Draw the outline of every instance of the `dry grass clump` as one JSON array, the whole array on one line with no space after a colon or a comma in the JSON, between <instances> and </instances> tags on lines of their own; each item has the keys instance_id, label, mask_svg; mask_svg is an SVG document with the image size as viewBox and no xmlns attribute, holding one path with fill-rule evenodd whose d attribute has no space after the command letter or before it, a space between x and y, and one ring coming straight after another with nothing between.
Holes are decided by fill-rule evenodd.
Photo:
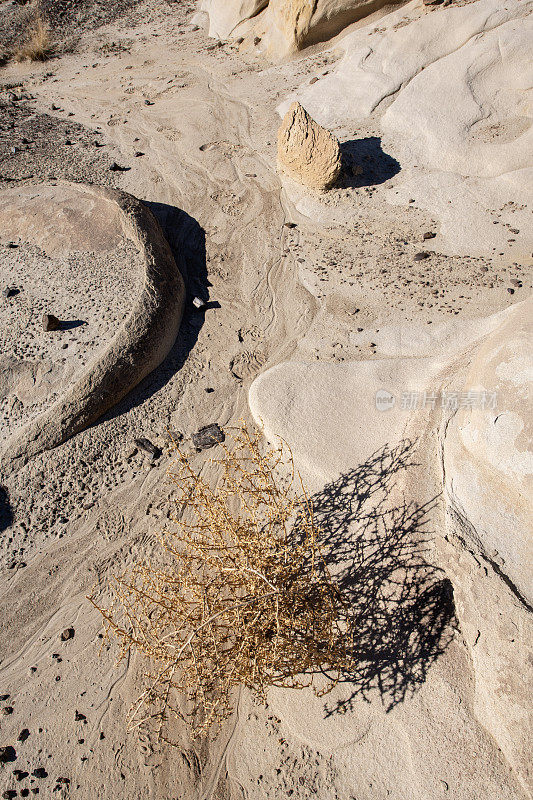
<instances>
[{"instance_id":1,"label":"dry grass clump","mask_svg":"<svg viewBox=\"0 0 533 800\"><path fill-rule=\"evenodd\" d=\"M52 53L52 49L48 26L40 17L34 23L21 47L16 50L14 55L15 61L44 61L48 59Z\"/></svg>"},{"instance_id":2,"label":"dry grass clump","mask_svg":"<svg viewBox=\"0 0 533 800\"><path fill-rule=\"evenodd\" d=\"M347 647L340 620L345 609L321 555L312 506L302 487L296 492L292 458L285 445L264 450L259 432L251 433L243 426L232 436L221 457L210 462L218 480L216 487L190 464L189 457L179 450L175 470L169 473L178 493L175 527L161 536L168 565L161 569L149 561L112 580L113 605L105 610L92 600L103 616L106 632L118 637L123 658L133 649L148 657L152 666L146 675L146 687L130 714L130 727L149 719L159 719L159 731L169 712L191 724L193 736L201 736L232 713L231 690L244 684L262 701L269 686L300 688L311 685L319 695L330 690L347 664ZM326 677L318 688L314 683L317 672Z\"/></svg>"}]
</instances>

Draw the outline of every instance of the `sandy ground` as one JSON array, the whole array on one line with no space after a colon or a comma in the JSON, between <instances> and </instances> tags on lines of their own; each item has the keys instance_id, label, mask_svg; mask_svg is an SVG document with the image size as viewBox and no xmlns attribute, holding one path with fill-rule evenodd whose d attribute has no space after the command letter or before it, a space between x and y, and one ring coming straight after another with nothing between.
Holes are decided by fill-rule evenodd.
<instances>
[{"instance_id":1,"label":"sandy ground","mask_svg":"<svg viewBox=\"0 0 533 800\"><path fill-rule=\"evenodd\" d=\"M237 714L216 741L193 746L184 730L176 729L177 750L157 743L148 730L126 735L123 718L138 690L141 665L135 657L115 669L113 648L98 652L100 620L84 598L94 585L103 593L107 575L147 555L170 510L166 452L155 461L133 446L140 435L165 448L169 429L189 436L202 424L251 420L247 393L256 375L287 360L310 362L373 361L402 349L391 330L411 325L453 329L453 320L477 322L525 298L531 288L530 253L483 253L434 254L415 263L426 231L438 232L438 221L407 202L393 207L385 199L401 166L380 148L378 117L363 130L336 130L342 141L364 140L356 149L366 171L325 196L305 196L308 217L301 214L301 192L278 179L275 169L276 106L302 82L333 67L337 54L318 48L287 64L272 67L227 45L217 46L189 24L193 5L150 2L134 9L135 15L84 35L78 51L42 65L9 65L0 74L4 86L0 148L0 188L63 177L117 186L150 203L172 247L185 252L187 293L214 301L206 313L187 308L179 339L166 361L98 424L10 476L3 499L0 589L3 610L0 689L11 712L1 717L1 743L14 745L18 759L1 767L1 790L39 789L41 797L110 798L277 798L282 796L335 798L523 798L527 796L494 742L471 712L474 677L459 633L450 632L445 654L432 665L425 681L405 680L402 690L414 705L396 704L391 715L372 684L372 713L361 695L352 706L341 693L330 702L345 711L325 717L317 700L274 692L267 708L255 707L245 691L237 700ZM126 253L77 259L74 276L67 256L46 258L28 242L0 240L1 282L22 291L0 301L2 375L0 428L2 437L52 399L42 379L28 395L21 387L37 361L43 373L47 364L54 391L61 391L94 348L103 346L126 311L130 292ZM89 323L45 340L39 326L43 310ZM429 500L438 479L432 473L401 478L402 489ZM420 729L416 753L401 736L415 718ZM396 786L377 778L395 756ZM441 725L441 745L427 743L434 725ZM439 504L430 513L430 529L443 521ZM360 741L376 756L373 764L358 751ZM60 642L61 630L73 626L75 638ZM424 762L428 767L415 787L412 781ZM433 719L439 707L446 707L445 722ZM192 456L198 467L209 456ZM110 171L114 161L128 171Z\"/></svg>"}]
</instances>

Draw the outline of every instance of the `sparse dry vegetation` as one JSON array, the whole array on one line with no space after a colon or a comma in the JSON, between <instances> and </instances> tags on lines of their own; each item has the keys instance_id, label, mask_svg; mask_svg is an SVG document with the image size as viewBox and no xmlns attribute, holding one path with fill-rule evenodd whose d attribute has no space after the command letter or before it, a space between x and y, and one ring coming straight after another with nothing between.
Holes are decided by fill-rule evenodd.
<instances>
[{"instance_id":1,"label":"sparse dry vegetation","mask_svg":"<svg viewBox=\"0 0 533 800\"><path fill-rule=\"evenodd\" d=\"M259 432L250 433L244 426L235 432L220 458L211 460L209 470L217 475L217 487L192 467L189 457L179 450L175 468L170 474L177 491L176 514L172 529L161 535L168 566L161 568L149 561L112 580L113 602L105 609L94 598L90 598L103 615L105 630L119 639L122 658L134 649L148 658L151 666L146 675L146 687L130 714L130 727L149 719L158 719L159 734L170 713L191 724L193 736L201 736L232 713L232 690L244 684L262 701L269 686L300 688L311 685L319 695L331 690L348 661L346 639L342 630L343 602L329 575L320 550L312 505L295 477L291 454L281 442L278 448L263 448Z\"/></svg>"},{"instance_id":2,"label":"sparse dry vegetation","mask_svg":"<svg viewBox=\"0 0 533 800\"><path fill-rule=\"evenodd\" d=\"M14 58L18 61L44 61L49 58L52 52L51 42L48 25L39 17L30 29L26 38L22 45L15 51Z\"/></svg>"}]
</instances>

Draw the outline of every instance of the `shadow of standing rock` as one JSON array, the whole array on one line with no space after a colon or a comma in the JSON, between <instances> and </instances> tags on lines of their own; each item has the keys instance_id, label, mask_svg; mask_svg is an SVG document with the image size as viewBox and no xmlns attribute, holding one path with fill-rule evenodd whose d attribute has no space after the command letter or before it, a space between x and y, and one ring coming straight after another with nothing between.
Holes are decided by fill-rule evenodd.
<instances>
[{"instance_id":1,"label":"shadow of standing rock","mask_svg":"<svg viewBox=\"0 0 533 800\"><path fill-rule=\"evenodd\" d=\"M340 181L344 187L359 188L380 185L393 177L400 172L401 167L398 161L382 150L380 137L373 136L360 139L347 141L341 144L341 156L343 169Z\"/></svg>"}]
</instances>

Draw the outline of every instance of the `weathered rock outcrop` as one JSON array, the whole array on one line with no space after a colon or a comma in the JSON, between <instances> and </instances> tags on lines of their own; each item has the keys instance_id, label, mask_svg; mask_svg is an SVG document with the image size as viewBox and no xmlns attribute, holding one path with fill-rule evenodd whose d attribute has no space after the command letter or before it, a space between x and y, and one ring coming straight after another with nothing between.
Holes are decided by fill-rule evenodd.
<instances>
[{"instance_id":1,"label":"weathered rock outcrop","mask_svg":"<svg viewBox=\"0 0 533 800\"><path fill-rule=\"evenodd\" d=\"M124 237L132 241L142 256L143 271L141 292L132 305L131 312L105 350L98 354L60 399L14 434L0 455L0 463L4 471L15 469L34 455L57 446L96 421L164 360L175 340L181 323L185 291L182 277L170 249L154 216L144 204L127 193L118 190L74 184L61 184L50 191L50 187L31 187L21 192L28 191L28 228L35 226L33 201L41 190L47 195L42 210L47 218L46 236L50 237L56 219L58 226L58 239L67 243L91 237L91 214L86 212L82 230L70 233L65 223L69 216L69 203L77 208L84 204L100 219L114 220ZM95 225L93 239L98 247L99 233L107 227ZM15 224L24 222L19 209Z\"/></svg>"},{"instance_id":2,"label":"weathered rock outcrop","mask_svg":"<svg viewBox=\"0 0 533 800\"><path fill-rule=\"evenodd\" d=\"M346 26L395 2L401 3L401 0L370 0L201 0L199 9L209 14L209 35L221 38L248 34L250 38L259 37L263 42L262 47L273 57L282 57L317 42L327 40L338 33Z\"/></svg>"},{"instance_id":3,"label":"weathered rock outcrop","mask_svg":"<svg viewBox=\"0 0 533 800\"><path fill-rule=\"evenodd\" d=\"M341 158L339 142L331 133L316 123L299 103L293 103L285 116L278 132L278 167L295 180L312 189L327 189L334 184L341 171Z\"/></svg>"},{"instance_id":4,"label":"weathered rock outcrop","mask_svg":"<svg viewBox=\"0 0 533 800\"><path fill-rule=\"evenodd\" d=\"M457 610L476 671L476 703L478 716L497 741L527 788L533 787L530 768L528 711L531 676L527 666L533 633L533 586L531 574L533 559L533 481L532 414L530 397L533 368L531 345L533 330L533 299L516 307L512 315L476 350L463 390L472 397L474 408L460 408L446 424L446 434L443 440L443 460L448 508L448 534L453 550L448 568L456 586Z\"/></svg>"},{"instance_id":5,"label":"weathered rock outcrop","mask_svg":"<svg viewBox=\"0 0 533 800\"><path fill-rule=\"evenodd\" d=\"M225 39L231 36L237 26L244 21L252 18L268 5L269 0L201 0L199 4L199 11L207 12L209 19L209 35L221 39Z\"/></svg>"},{"instance_id":6,"label":"weathered rock outcrop","mask_svg":"<svg viewBox=\"0 0 533 800\"><path fill-rule=\"evenodd\" d=\"M516 261L531 251L533 243L525 205L533 200L531 168L528 158L533 142L533 129L529 109L531 92L522 63L530 56L533 28L533 2L512 0L503 5L496 0L482 0L464 5L423 9L415 1L389 14L380 23L352 31L337 44L345 53L334 69L311 85L308 80L277 109L282 116L293 101L298 99L318 123L331 128L342 125L361 126L387 104L380 122L383 130L382 148L397 160L403 170L388 197L392 203L406 204L412 198L417 206L440 218L440 237L431 244L441 252L477 255L505 249L509 259L514 248ZM521 236L509 244L505 228L518 228ZM488 211L501 214L497 227Z\"/></svg>"}]
</instances>

